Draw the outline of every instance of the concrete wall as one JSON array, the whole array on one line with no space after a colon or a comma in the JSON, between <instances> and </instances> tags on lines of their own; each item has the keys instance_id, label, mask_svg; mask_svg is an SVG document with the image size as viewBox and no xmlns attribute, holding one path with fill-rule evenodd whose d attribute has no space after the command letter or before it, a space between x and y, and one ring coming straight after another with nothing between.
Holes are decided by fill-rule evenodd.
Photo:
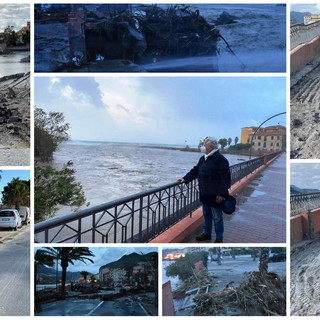
<instances>
[{"instance_id":1,"label":"concrete wall","mask_svg":"<svg viewBox=\"0 0 320 320\"><path fill-rule=\"evenodd\" d=\"M86 19L86 15L84 11L80 9L76 11L69 14L68 19L67 25L68 35L69 40L70 54L71 58L72 58L76 55L82 57L85 61L86 57L85 37L84 26L84 22Z\"/></svg>"},{"instance_id":2,"label":"concrete wall","mask_svg":"<svg viewBox=\"0 0 320 320\"><path fill-rule=\"evenodd\" d=\"M290 58L291 73L297 72L298 71L302 69L307 63L312 61L319 57L320 55L320 36L318 36L310 42L300 45L292 50L291 50L290 54L291 60Z\"/></svg>"},{"instance_id":3,"label":"concrete wall","mask_svg":"<svg viewBox=\"0 0 320 320\"><path fill-rule=\"evenodd\" d=\"M171 282L169 281L162 285L162 315L165 316L174 316L175 311L174 310L173 297L171 287Z\"/></svg>"},{"instance_id":4,"label":"concrete wall","mask_svg":"<svg viewBox=\"0 0 320 320\"><path fill-rule=\"evenodd\" d=\"M312 210L313 218L313 223L314 229L313 231L314 235L319 235L320 231L320 208L318 209Z\"/></svg>"},{"instance_id":5,"label":"concrete wall","mask_svg":"<svg viewBox=\"0 0 320 320\"><path fill-rule=\"evenodd\" d=\"M291 244L294 244L304 240L305 236L310 236L310 232L311 234L312 239L313 238L320 235L320 207L319 209L315 209L311 211L311 219L313 220L311 224L309 222L309 218L307 214L306 213L302 213L296 216L290 218L290 230L291 238L290 240ZM309 225L311 225L312 230L309 231Z\"/></svg>"},{"instance_id":6,"label":"concrete wall","mask_svg":"<svg viewBox=\"0 0 320 320\"><path fill-rule=\"evenodd\" d=\"M290 218L290 240L291 244L294 244L299 242L303 240L305 236L308 232L308 218L307 214L301 214Z\"/></svg>"}]
</instances>

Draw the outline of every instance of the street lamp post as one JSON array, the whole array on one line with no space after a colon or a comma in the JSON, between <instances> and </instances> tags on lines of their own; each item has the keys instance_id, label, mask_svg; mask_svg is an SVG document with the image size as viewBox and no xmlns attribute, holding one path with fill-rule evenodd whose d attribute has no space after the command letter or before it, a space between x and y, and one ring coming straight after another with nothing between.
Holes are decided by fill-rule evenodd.
<instances>
[{"instance_id":1,"label":"street lamp post","mask_svg":"<svg viewBox=\"0 0 320 320\"><path fill-rule=\"evenodd\" d=\"M251 161L251 157L252 145L253 139L258 131L261 127L262 125L268 121L273 118L281 115L286 114L286 112L281 112L283 113L279 113L270 117L260 124L258 128L255 131L251 138L250 145L249 161L250 159Z\"/></svg>"}]
</instances>

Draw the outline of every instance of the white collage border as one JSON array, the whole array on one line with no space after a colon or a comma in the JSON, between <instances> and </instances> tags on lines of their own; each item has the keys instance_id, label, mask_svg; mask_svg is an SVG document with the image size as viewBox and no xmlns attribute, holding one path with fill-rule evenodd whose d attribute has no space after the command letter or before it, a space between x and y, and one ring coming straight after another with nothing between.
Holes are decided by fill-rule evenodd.
<instances>
[{"instance_id":1,"label":"white collage border","mask_svg":"<svg viewBox=\"0 0 320 320\"><path fill-rule=\"evenodd\" d=\"M20 1L14 1L15 4L24 3L30 4L31 40L31 59L30 63L31 71L31 97L30 101L31 115L31 142L30 167L10 167L12 166L1 167L2 170L14 170L12 169L30 170L32 196L31 194L31 208L34 208L34 181L33 177L34 173L34 156L33 152L34 148L34 127L33 129L34 117L33 113L34 107L34 77L38 75L41 76L52 76L57 74L48 73L34 74L34 12L33 8L35 3L120 3L152 3L149 1L126 1L122 0L118 1L69 1L27 1L24 0ZM290 0L284 1L270 1L264 0L260 4L273 3L283 3L287 4L287 39L286 54L287 58L286 62L287 66L285 73L250 73L206 74L194 73L180 75L174 74L175 77L179 76L190 77L196 76L215 77L242 77L246 76L251 77L286 77L287 90L286 95L286 105L287 149L290 145L290 136L289 132L290 120L290 20L290 4L297 3L303 3L303 1ZM287 152L287 165L286 170L287 188L286 192L287 198L286 215L287 219L286 223L287 229L285 244L272 244L268 243L250 244L227 244L228 247L260 247L264 246L269 247L287 247L287 316L281 318L290 318L290 205L289 201L290 197L290 163L303 163L299 160L290 160L290 152ZM105 247L157 247L159 252L159 316L154 318L162 318L162 273L162 264L161 260L162 252L162 248L172 247L176 247L178 244L158 244L154 245L140 244L82 244L76 246ZM52 247L58 245L52 244L34 244L34 240L33 221L30 230L31 243L30 246L30 317L26 317L34 320L34 290L33 281L34 267L33 263L34 248L42 246ZM235 4L247 3L258 4L259 0L254 1L250 0L209 1L205 0L200 3ZM132 73L128 74L100 74L90 73L91 76L107 76L136 77L137 75ZM150 77L173 76L170 72L165 74L139 74L139 77ZM157 1L154 3L196 3L196 1ZM308 163L317 163L320 161L311 159L302 161ZM73 73L72 76L86 77L90 74L77 74ZM201 244L202 247L212 247L213 244ZM234 319L234 317L214 317L221 319ZM256 317L254 316L249 319L264 319L267 317ZM130 317L112 317L118 319L127 319ZM71 76L71 74L59 74L59 77L64 76ZM0 0L0 5L10 2ZM62 317L49 317L52 319L61 319ZM98 319L104 319L110 317L94 317ZM72 246L67 243L58 246ZM9 317L12 319L21 319L21 317ZM74 317L63 317L64 319L74 319ZM187 245L188 246L200 246L197 244ZM138 319L143 319L146 317L134 317ZM89 319L89 317L81 317L85 319ZM244 319L248 317L236 317ZM316 3L316 1L312 1L309 3ZM172 317L163 317L164 318L174 318Z\"/></svg>"}]
</instances>

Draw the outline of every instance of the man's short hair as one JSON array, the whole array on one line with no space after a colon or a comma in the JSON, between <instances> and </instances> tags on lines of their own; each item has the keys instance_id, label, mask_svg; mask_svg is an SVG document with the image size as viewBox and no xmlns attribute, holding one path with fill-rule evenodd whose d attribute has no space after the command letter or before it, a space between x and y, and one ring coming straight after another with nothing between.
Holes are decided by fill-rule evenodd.
<instances>
[{"instance_id":1,"label":"man's short hair","mask_svg":"<svg viewBox=\"0 0 320 320\"><path fill-rule=\"evenodd\" d=\"M218 144L218 141L213 137L209 137L211 136L207 137L206 137L204 141L205 142L206 142L210 145L216 148L217 148Z\"/></svg>"}]
</instances>

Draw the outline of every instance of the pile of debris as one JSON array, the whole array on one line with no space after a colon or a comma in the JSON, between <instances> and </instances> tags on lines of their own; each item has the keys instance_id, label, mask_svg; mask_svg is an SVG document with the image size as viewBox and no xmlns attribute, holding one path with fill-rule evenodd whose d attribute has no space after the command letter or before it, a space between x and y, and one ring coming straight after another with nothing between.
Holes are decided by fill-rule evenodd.
<instances>
[{"instance_id":1,"label":"pile of debris","mask_svg":"<svg viewBox=\"0 0 320 320\"><path fill-rule=\"evenodd\" d=\"M213 277L209 275L206 269L202 269L198 270L194 269L193 272L193 276L192 276L183 282L181 284L173 293L173 298L176 299L180 299L184 298L191 293L196 289L214 285Z\"/></svg>"},{"instance_id":2,"label":"pile of debris","mask_svg":"<svg viewBox=\"0 0 320 320\"><path fill-rule=\"evenodd\" d=\"M286 281L285 277L281 279L277 274L272 272L268 273L260 272L249 272L246 280L237 288L231 288L218 292L212 292L196 295L193 300L196 305L194 309L194 315L211 316L227 315L240 316L250 315L263 316L286 316Z\"/></svg>"},{"instance_id":3,"label":"pile of debris","mask_svg":"<svg viewBox=\"0 0 320 320\"><path fill-rule=\"evenodd\" d=\"M23 73L7 76L0 78L0 145L11 148L29 147L30 141L30 72L28 73Z\"/></svg>"},{"instance_id":4,"label":"pile of debris","mask_svg":"<svg viewBox=\"0 0 320 320\"><path fill-rule=\"evenodd\" d=\"M42 311L41 304L43 303L47 303L61 300L65 299L65 295L61 295L63 294L57 292L56 289L48 288L42 290L36 291L35 296L35 300L34 305L35 303L34 309L35 307L35 313Z\"/></svg>"},{"instance_id":5,"label":"pile of debris","mask_svg":"<svg viewBox=\"0 0 320 320\"><path fill-rule=\"evenodd\" d=\"M199 10L192 11L190 6L177 5L164 9L154 5L145 8L143 15L135 15L139 23L140 27L139 29L144 36L148 45L146 55L153 55L161 57L184 57L208 55L212 56L217 54L217 41L220 36L219 32L213 25L209 24L203 16L201 16Z\"/></svg>"},{"instance_id":6,"label":"pile of debris","mask_svg":"<svg viewBox=\"0 0 320 320\"><path fill-rule=\"evenodd\" d=\"M92 22L86 24L86 52L88 60L95 61L105 59L117 59L130 60L134 62L154 62L159 59L176 57L213 56L217 54L217 42L220 36L219 31L212 25L208 23L204 17L200 15L199 10L191 11L190 6L176 5L164 9L156 5L149 6L141 6L140 10L133 13L126 11L106 16L105 19L97 19Z\"/></svg>"},{"instance_id":7,"label":"pile of debris","mask_svg":"<svg viewBox=\"0 0 320 320\"><path fill-rule=\"evenodd\" d=\"M74 65L79 67L87 63L95 63L110 67L109 61L122 61L124 69L128 63L143 65L149 71L153 70L154 66L150 69L145 66L173 59L182 59L198 57L210 57L210 62L205 71L218 72L217 62L213 62L219 51L217 45L219 40L223 41L232 55L236 56L226 40L215 26L207 21L205 17L201 15L198 9L193 10L190 6L176 4L164 8L157 5L140 5L135 11L110 12L102 17L91 12L91 16L86 18L85 27L85 35L81 36L77 35L70 37L70 46L75 55L72 59ZM219 18L217 23L222 24L235 23L234 17L225 12ZM73 19L85 16L83 11L73 12ZM85 44L78 45L84 38ZM186 71L177 67L177 71ZM159 71L166 71L160 67ZM85 46L86 53L82 51ZM244 64L239 61L244 69Z\"/></svg>"}]
</instances>

